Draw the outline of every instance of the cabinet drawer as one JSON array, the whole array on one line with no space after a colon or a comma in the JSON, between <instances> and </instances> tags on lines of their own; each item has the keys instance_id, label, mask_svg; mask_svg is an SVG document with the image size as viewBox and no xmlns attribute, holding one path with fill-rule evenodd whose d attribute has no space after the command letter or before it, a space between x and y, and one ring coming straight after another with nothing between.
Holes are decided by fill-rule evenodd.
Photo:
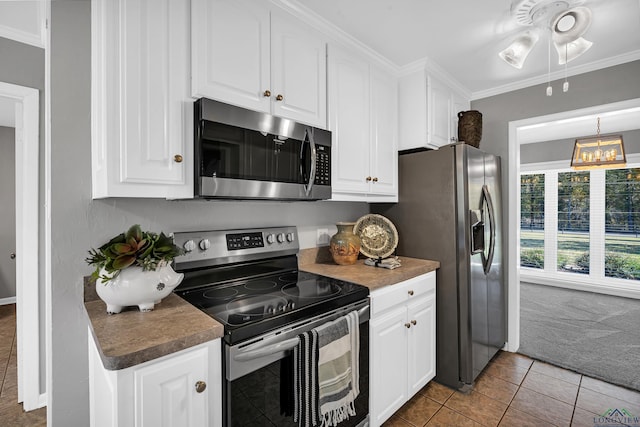
<instances>
[{"instance_id":1,"label":"cabinet drawer","mask_svg":"<svg viewBox=\"0 0 640 427\"><path fill-rule=\"evenodd\" d=\"M427 294L435 292L436 275L433 271L426 274L418 276L408 280L373 291L370 295L371 305L371 315L373 316L386 310L387 309Z\"/></svg>"}]
</instances>

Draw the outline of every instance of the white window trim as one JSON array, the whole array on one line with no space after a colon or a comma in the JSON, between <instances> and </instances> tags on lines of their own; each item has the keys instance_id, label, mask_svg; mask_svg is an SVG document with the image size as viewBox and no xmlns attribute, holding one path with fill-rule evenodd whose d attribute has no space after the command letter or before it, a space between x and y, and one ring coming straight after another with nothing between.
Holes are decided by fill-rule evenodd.
<instances>
[{"instance_id":1,"label":"white window trim","mask_svg":"<svg viewBox=\"0 0 640 427\"><path fill-rule=\"evenodd\" d=\"M638 281L604 277L604 250L605 240L604 225L605 213L604 209L591 209L594 204L590 202L590 271L589 275L557 271L557 245L558 241L557 224L557 197L558 173L573 171L565 160L540 163L521 164L520 175L537 174L545 174L545 194L544 269L538 269L526 267L520 267L520 278L524 282L581 290L626 297L640 299L640 287ZM596 206L605 201L605 170L591 170L590 189L590 201L594 201ZM627 155L627 163L623 168L640 168L640 154ZM520 194L518 194L518 205L520 205Z\"/></svg>"}]
</instances>

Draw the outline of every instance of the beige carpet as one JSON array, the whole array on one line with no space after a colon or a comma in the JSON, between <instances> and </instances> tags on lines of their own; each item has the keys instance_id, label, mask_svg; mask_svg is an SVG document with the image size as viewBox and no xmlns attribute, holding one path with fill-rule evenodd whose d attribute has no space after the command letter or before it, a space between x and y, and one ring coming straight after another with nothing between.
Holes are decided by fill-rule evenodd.
<instances>
[{"instance_id":1,"label":"beige carpet","mask_svg":"<svg viewBox=\"0 0 640 427\"><path fill-rule=\"evenodd\" d=\"M612 383L640 391L640 300L546 286L521 283L521 338L518 352L539 360L546 362Z\"/></svg>"}]
</instances>

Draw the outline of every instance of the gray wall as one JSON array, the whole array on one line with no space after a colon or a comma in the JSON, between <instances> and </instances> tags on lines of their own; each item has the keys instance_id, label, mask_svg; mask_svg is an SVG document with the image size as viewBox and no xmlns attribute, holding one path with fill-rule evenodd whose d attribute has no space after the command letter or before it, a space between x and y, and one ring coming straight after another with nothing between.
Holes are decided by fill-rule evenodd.
<instances>
[{"instance_id":1,"label":"gray wall","mask_svg":"<svg viewBox=\"0 0 640 427\"><path fill-rule=\"evenodd\" d=\"M89 275L92 269L83 262L89 248L98 246L114 235L125 230L132 224L139 223L143 228L155 231L172 231L193 229L247 227L292 224L304 229L345 220L355 220L370 210L365 203L325 202L302 203L175 201L130 199L91 200L90 131L90 1L62 0L52 2L51 35L51 74L52 200L51 204L52 238L52 387L48 412L53 426L84 426L89 424L87 349L87 323L82 301L83 295L83 276Z\"/></svg>"},{"instance_id":2,"label":"gray wall","mask_svg":"<svg viewBox=\"0 0 640 427\"><path fill-rule=\"evenodd\" d=\"M509 122L519 120L601 105L640 97L640 60L576 76L569 77L570 87L567 93L561 92L562 80L553 81L553 96L547 97L545 92L546 84L539 85L494 96L472 101L470 107L483 113L483 135L480 144L481 149L502 157L503 205L503 214L505 230L509 228L509 222L515 219L508 217L509 198L508 189L509 169L517 166L508 164L509 148ZM505 260L509 251L517 250L508 246L508 233L504 233L503 243Z\"/></svg>"},{"instance_id":3,"label":"gray wall","mask_svg":"<svg viewBox=\"0 0 640 427\"><path fill-rule=\"evenodd\" d=\"M16 297L16 278L15 261L9 258L9 254L15 251L16 226L15 208L15 128L0 126L0 299L12 297Z\"/></svg>"},{"instance_id":4,"label":"gray wall","mask_svg":"<svg viewBox=\"0 0 640 427\"><path fill-rule=\"evenodd\" d=\"M22 86L38 89L40 102L39 127L39 139L40 143L39 158L39 168L40 172L39 183L39 242L44 242L44 142L45 138L44 127L44 115L45 97L44 93L45 81L45 54L43 49L10 40L0 37L0 82L10 83ZM38 303L40 314L40 330L45 331L45 289L44 270L42 260L39 274L40 296ZM41 351L40 358L41 363L40 368L40 388L43 393L45 388L46 365L45 360L45 336L41 333L40 342ZM38 244L39 260L44 259L44 245Z\"/></svg>"},{"instance_id":5,"label":"gray wall","mask_svg":"<svg viewBox=\"0 0 640 427\"><path fill-rule=\"evenodd\" d=\"M522 164L555 161L565 159L570 159L573 154L573 150L576 138L563 140L549 141L527 144L522 144L520 155ZM640 129L618 133L622 135L626 154L640 153ZM576 135L577 138L583 135Z\"/></svg>"}]
</instances>

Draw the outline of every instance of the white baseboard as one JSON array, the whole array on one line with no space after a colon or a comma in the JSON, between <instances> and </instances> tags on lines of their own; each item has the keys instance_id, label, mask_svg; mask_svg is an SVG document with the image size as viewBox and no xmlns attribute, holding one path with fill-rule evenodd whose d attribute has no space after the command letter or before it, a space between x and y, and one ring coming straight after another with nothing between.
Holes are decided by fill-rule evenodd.
<instances>
[{"instance_id":1,"label":"white baseboard","mask_svg":"<svg viewBox=\"0 0 640 427\"><path fill-rule=\"evenodd\" d=\"M0 298L0 305L3 305L16 304L16 300L17 301L15 296L11 297L3 298Z\"/></svg>"}]
</instances>

